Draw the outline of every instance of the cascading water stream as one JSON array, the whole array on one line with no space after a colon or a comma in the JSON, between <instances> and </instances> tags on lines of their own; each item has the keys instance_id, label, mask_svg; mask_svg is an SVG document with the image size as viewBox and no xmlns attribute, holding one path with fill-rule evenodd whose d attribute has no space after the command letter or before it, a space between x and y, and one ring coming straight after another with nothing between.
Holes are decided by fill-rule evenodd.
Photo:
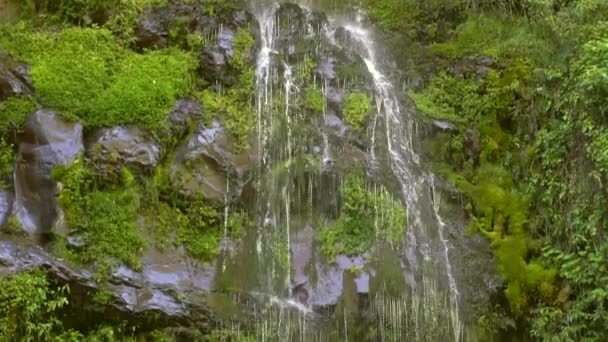
<instances>
[{"instance_id":1,"label":"cascading water stream","mask_svg":"<svg viewBox=\"0 0 608 342\"><path fill-rule=\"evenodd\" d=\"M295 73L299 66L282 57L278 41L285 26L277 13L281 7L277 3L253 6L259 25L260 43L256 68L256 90L257 140L260 164L256 176L256 208L257 226L255 245L258 284L255 289L271 307L255 326L257 340L327 341L337 333L342 341L350 338L360 326L344 313L335 312L322 329L307 320L318 317L312 307L297 300L292 290L297 284L292 273L292 240L305 230L320 212L315 212L316 196L328 196L319 178L301 173L294 165L317 148L321 160L320 169L333 160L333 148L325 123L328 114L327 101L330 85L325 78L317 88L324 98L323 109L317 120L324 123L318 128L318 138L311 138L301 131L301 126L309 124L297 108L303 97ZM450 243L446 237L446 224L439 214L439 198L434 189L434 177L426 173L414 148L416 121L415 112L403 107L390 80L383 72L371 31L364 27L361 20L343 22L331 20L316 32L330 46L358 55L363 61L373 85L376 114L370 118L368 161L372 168L383 168L396 180L408 210L408 227L400 260L405 286L397 290L400 296L387 296L380 290L369 292L368 311L377 320L373 323L382 341L398 341L412 339L423 341L449 340L459 342L465 337L459 308L460 297L450 258ZM317 277L339 274L340 283L344 271L331 267L321 268L316 264ZM351 42L346 44L335 36L337 28L347 32ZM314 30L309 23L302 35L313 35ZM383 217L377 217L375 229L378 235ZM327 280L320 279L321 286L327 286ZM377 190L381 197L391 194ZM316 88L316 74L311 81Z\"/></svg>"},{"instance_id":2,"label":"cascading water stream","mask_svg":"<svg viewBox=\"0 0 608 342\"><path fill-rule=\"evenodd\" d=\"M417 270L420 264L433 258L431 245L436 243L429 234L432 224L436 225L439 238L444 250L446 274L449 284L450 318L453 331L453 339L458 342L461 338L461 322L458 315L458 291L452 270L447 243L443 236L444 224L438 213L438 207L428 199L428 191L425 187L428 178L420 169L420 158L414 150L413 145L415 119L410 111L401 112L400 102L394 91L392 83L388 79L380 70L372 37L370 31L365 29L358 23L348 23L343 27L362 48L362 57L369 71L373 78L376 94L380 100L377 106L377 117L382 116L384 120L387 147L390 159L390 165L394 175L401 186L401 190L408 208L408 216L409 220L407 234L406 255L410 272L421 274L423 278L429 277L433 278L432 274L437 274L435 268L430 266L428 270ZM422 211L429 207L433 208L434 220L422 220L426 217ZM421 263L414 258L417 251L422 259ZM417 281L411 284L416 296ZM430 294L434 296L439 294Z\"/></svg>"}]
</instances>

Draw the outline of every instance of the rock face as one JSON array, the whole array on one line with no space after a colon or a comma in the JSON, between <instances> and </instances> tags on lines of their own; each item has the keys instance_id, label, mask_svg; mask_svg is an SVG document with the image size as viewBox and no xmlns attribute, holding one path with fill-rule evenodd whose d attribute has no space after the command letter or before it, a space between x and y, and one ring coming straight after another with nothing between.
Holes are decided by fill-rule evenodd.
<instances>
[{"instance_id":1,"label":"rock face","mask_svg":"<svg viewBox=\"0 0 608 342\"><path fill-rule=\"evenodd\" d=\"M238 153L234 152L232 140L223 127L215 121L209 128L201 124L189 141L178 149L171 168L170 180L174 187L178 188L183 195L194 198L201 197L219 206L223 205L227 199L230 202L239 198L245 186L249 183L251 176L251 170L255 164L255 157L251 151L244 153Z\"/></svg>"},{"instance_id":2,"label":"rock face","mask_svg":"<svg viewBox=\"0 0 608 342\"><path fill-rule=\"evenodd\" d=\"M104 288L112 295L112 307L131 319L144 312L156 312L161 314L164 321L172 325L193 326L204 330L205 326L211 322L211 314L205 304L205 299L200 295L209 290L213 277L213 270L192 266L192 262L176 251L175 254L147 255L144 259L144 271L136 272L122 266L114 272ZM71 285L71 293L73 297L83 294L80 298L72 298L76 303L88 300L85 293L98 290L100 285L95 282L91 271L69 265L59 260L39 247L7 241L0 241L0 276L37 268L44 268L52 275ZM181 295L187 297L187 301L180 300Z\"/></svg>"},{"instance_id":3,"label":"rock face","mask_svg":"<svg viewBox=\"0 0 608 342\"><path fill-rule=\"evenodd\" d=\"M72 163L83 150L82 133L82 126L77 123L69 123L62 120L56 112L45 110L40 110L28 116L23 132L17 138L18 149L15 176L15 188L16 192L15 205L15 213L23 228L30 233L42 234L49 233L57 217L57 205L56 200L57 186L51 175L53 168L60 165L66 165Z\"/></svg>"},{"instance_id":4,"label":"rock face","mask_svg":"<svg viewBox=\"0 0 608 342\"><path fill-rule=\"evenodd\" d=\"M232 42L239 27L247 30L258 25L252 25L253 17L248 12L241 10L227 2L225 4L219 3L214 5L215 11L210 11L206 4L195 3L191 4L176 2L171 2L164 6L151 8L145 13L136 30L137 46L142 49L160 48L172 45L189 45L188 36L198 36L210 41L201 47L198 52L200 69L199 73L202 78L210 82L218 81L227 85L233 84L236 80L237 73L229 63L234 51ZM250 56L243 56L248 60L253 61L255 53ZM217 39L207 39L210 37L217 37Z\"/></svg>"},{"instance_id":5,"label":"rock face","mask_svg":"<svg viewBox=\"0 0 608 342\"><path fill-rule=\"evenodd\" d=\"M202 110L201 106L198 102L191 99L178 99L167 119L167 122L170 128L172 134L181 137L188 132L189 126L201 120L202 118Z\"/></svg>"},{"instance_id":6,"label":"rock face","mask_svg":"<svg viewBox=\"0 0 608 342\"><path fill-rule=\"evenodd\" d=\"M30 66L20 63L2 50L0 50L0 101L2 101L9 97L17 95L32 95L32 88L31 81L28 74Z\"/></svg>"},{"instance_id":7,"label":"rock face","mask_svg":"<svg viewBox=\"0 0 608 342\"><path fill-rule=\"evenodd\" d=\"M150 173L157 165L160 159L161 149L159 145L144 131L136 127L128 126L130 127L116 127L105 129L101 129L94 133L87 139L86 148L86 154L98 173L102 175L116 175L122 166L126 166L140 173Z\"/></svg>"}]
</instances>

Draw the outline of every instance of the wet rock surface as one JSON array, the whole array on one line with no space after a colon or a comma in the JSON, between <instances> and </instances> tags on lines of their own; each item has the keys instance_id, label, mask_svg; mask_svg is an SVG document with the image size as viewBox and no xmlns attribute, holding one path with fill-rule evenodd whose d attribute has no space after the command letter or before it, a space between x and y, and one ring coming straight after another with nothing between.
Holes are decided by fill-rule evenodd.
<instances>
[{"instance_id":1,"label":"wet rock surface","mask_svg":"<svg viewBox=\"0 0 608 342\"><path fill-rule=\"evenodd\" d=\"M178 149L171 167L170 178L172 185L184 195L194 198L203 198L221 207L227 202L236 201L241 196L243 189L251 180L251 171L255 164L256 157L253 151L248 151L241 153L235 152L232 139L225 130L218 122L214 122L209 128L201 124L190 139Z\"/></svg>"},{"instance_id":2,"label":"wet rock surface","mask_svg":"<svg viewBox=\"0 0 608 342\"><path fill-rule=\"evenodd\" d=\"M0 102L11 96L22 95L24 96L33 94L33 89L29 75L29 66L18 61L0 48Z\"/></svg>"},{"instance_id":3,"label":"wet rock surface","mask_svg":"<svg viewBox=\"0 0 608 342\"><path fill-rule=\"evenodd\" d=\"M188 132L190 126L201 121L203 117L202 110L200 103L192 99L186 98L177 100L167 119L167 122L170 127L171 133L179 137L181 137Z\"/></svg>"},{"instance_id":4,"label":"wet rock surface","mask_svg":"<svg viewBox=\"0 0 608 342\"><path fill-rule=\"evenodd\" d=\"M193 267L193 261L178 252L159 254L150 251L143 259L144 267L143 272L136 272L123 266L117 269L103 289L112 295L111 307L132 318L146 312L156 312L162 314L165 320L173 324L192 326L202 329L212 322L212 315L205 303L204 292L208 291L213 277L212 271L201 266ZM101 289L100 285L95 282L93 273L89 270L70 265L58 259L40 247L24 243L13 242L3 238L0 242L0 276L41 267L66 283L72 284L71 294L76 295ZM83 298L73 298L77 303L86 299Z\"/></svg>"},{"instance_id":5,"label":"wet rock surface","mask_svg":"<svg viewBox=\"0 0 608 342\"><path fill-rule=\"evenodd\" d=\"M42 234L49 233L55 222L58 213L56 197L57 193L57 184L52 178L52 171L55 167L72 163L83 151L82 132L82 126L77 123L70 123L63 120L58 113L48 110L40 110L28 116L22 133L17 136L18 151L15 172L15 214L23 227L28 233Z\"/></svg>"},{"instance_id":6,"label":"wet rock surface","mask_svg":"<svg viewBox=\"0 0 608 342\"><path fill-rule=\"evenodd\" d=\"M126 127L116 127L98 130L86 139L86 156L92 163L98 174L106 176L109 175L116 175L123 166L129 167L132 170L142 173L151 173L158 164L160 159L161 148L157 142L148 135L145 131L133 126Z\"/></svg>"}]
</instances>

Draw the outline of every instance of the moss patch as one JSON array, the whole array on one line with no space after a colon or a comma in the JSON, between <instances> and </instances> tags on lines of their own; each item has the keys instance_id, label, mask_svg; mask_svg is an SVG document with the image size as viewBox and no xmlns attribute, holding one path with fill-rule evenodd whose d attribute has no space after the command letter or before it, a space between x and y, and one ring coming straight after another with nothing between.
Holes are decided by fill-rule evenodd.
<instances>
[{"instance_id":1,"label":"moss patch","mask_svg":"<svg viewBox=\"0 0 608 342\"><path fill-rule=\"evenodd\" d=\"M183 51L171 49L141 54L137 54L124 48L116 42L108 30L95 28L68 28L58 33L48 32L37 32L24 24L20 24L18 28L0 26L0 44L13 54L32 64L31 78L43 104L59 111L70 119L82 121L85 126L94 127L128 124L137 124L150 128L157 128L164 123L164 118L172 107L176 99L189 93L193 84L192 75L196 62L192 55Z\"/></svg>"}]
</instances>

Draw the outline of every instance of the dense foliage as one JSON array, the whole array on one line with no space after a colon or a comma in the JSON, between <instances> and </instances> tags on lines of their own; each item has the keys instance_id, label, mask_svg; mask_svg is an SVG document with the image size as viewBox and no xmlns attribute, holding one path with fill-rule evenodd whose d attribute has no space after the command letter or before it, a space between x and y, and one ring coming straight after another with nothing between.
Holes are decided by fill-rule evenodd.
<instances>
[{"instance_id":1,"label":"dense foliage","mask_svg":"<svg viewBox=\"0 0 608 342\"><path fill-rule=\"evenodd\" d=\"M570 340L601 341L608 339L607 319L608 241L605 233L606 215L606 121L608 38L608 3L602 0L490 1L441 0L437 1L384 0L365 2L373 19L392 35L406 37L419 54L397 55L403 65L424 79L409 91L420 110L428 116L451 121L457 125L457 131L435 140L433 154L441 160L440 170L469 197L470 230L481 232L490 239L498 260L498 271L506 281L504 295L508 299L510 316L518 322L518 329L539 340L563 341ZM492 331L505 326L495 314L499 311L487 314L494 318ZM403 13L406 20L393 14Z\"/></svg>"}]
</instances>

